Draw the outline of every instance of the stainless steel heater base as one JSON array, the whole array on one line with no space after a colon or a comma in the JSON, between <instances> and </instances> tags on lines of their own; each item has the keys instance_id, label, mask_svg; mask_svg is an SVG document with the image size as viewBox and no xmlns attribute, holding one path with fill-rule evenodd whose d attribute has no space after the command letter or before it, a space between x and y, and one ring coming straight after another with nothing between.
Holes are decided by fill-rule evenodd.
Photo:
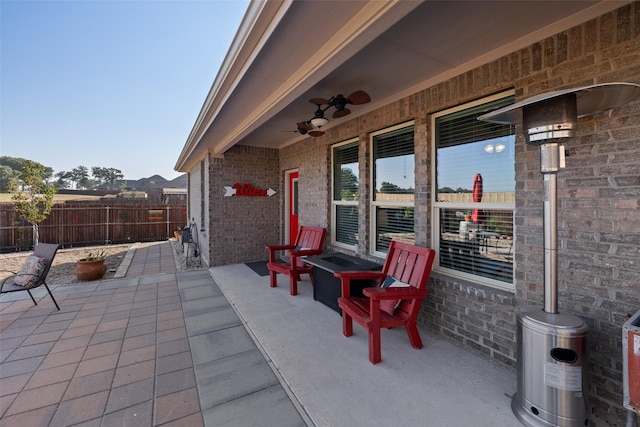
<instances>
[{"instance_id":1,"label":"stainless steel heater base","mask_svg":"<svg viewBox=\"0 0 640 427\"><path fill-rule=\"evenodd\" d=\"M517 418L526 426L549 426L574 427L588 425L588 415L583 383L582 367L585 356L588 327L580 318L571 314L558 313L554 314L545 312L541 307L523 307L517 313L518 365L518 381L517 392L512 399L512 409Z\"/></svg>"}]
</instances>

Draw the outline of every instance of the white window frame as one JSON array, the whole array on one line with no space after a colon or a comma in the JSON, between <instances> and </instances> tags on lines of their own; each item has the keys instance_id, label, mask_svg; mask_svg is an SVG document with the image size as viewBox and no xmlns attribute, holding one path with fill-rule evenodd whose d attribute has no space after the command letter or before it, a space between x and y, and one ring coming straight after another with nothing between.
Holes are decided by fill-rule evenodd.
<instances>
[{"instance_id":1,"label":"white window frame","mask_svg":"<svg viewBox=\"0 0 640 427\"><path fill-rule=\"evenodd\" d=\"M431 191L432 219L431 224L432 246L439 255L440 251L440 208L467 210L477 208L475 204L448 202L437 202L437 159L436 122L437 118L484 104L503 98L513 96L515 92L511 90L451 108L431 115L432 145L434 153L432 157L431 171L432 185ZM515 292L515 260L513 263L513 279L512 283L501 281L440 266L440 257L436 256L433 266L433 271L441 273L445 275L470 281L491 287L509 291ZM515 214L515 202L511 203L483 203L484 208L491 209L510 210ZM515 181L514 183L514 193L515 191ZM513 238L515 242L515 232Z\"/></svg>"},{"instance_id":2,"label":"white window frame","mask_svg":"<svg viewBox=\"0 0 640 427\"><path fill-rule=\"evenodd\" d=\"M369 142L370 152L370 171L369 175L370 183L370 193L369 197L370 211L370 222L369 226L370 242L369 241L371 255L385 259L387 255L387 252L377 251L376 248L377 212L377 208L390 208L413 207L415 212L415 193L414 196L414 202L392 202L386 201L382 202L374 200L375 188L375 176L374 172L375 162L373 145L374 143L374 137L400 129L412 126L414 126L414 157L415 155L415 121L411 120L400 124L377 131L370 134ZM418 187L414 181L414 189ZM414 170L415 168L415 156L414 158ZM415 232L415 221L414 223L414 234Z\"/></svg>"},{"instance_id":3,"label":"white window frame","mask_svg":"<svg viewBox=\"0 0 640 427\"><path fill-rule=\"evenodd\" d=\"M353 245L349 245L342 242L338 242L336 239L337 227L337 206L354 206L357 208L359 204L359 199L354 201L348 201L336 200L334 199L335 189L335 178L334 173L335 169L334 160L334 149L346 145L359 142L359 138L354 138L331 146L331 223L332 225L331 230L331 242L334 246L352 250L356 250L357 243ZM360 162L360 156L358 156L358 172L359 192L361 183L360 174L361 167Z\"/></svg>"}]
</instances>

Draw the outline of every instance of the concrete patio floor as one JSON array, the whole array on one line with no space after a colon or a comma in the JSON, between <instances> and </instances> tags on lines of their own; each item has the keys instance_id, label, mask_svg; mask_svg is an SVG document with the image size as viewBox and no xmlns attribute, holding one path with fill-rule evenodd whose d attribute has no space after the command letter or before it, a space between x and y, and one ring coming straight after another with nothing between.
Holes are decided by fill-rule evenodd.
<instances>
[{"instance_id":1,"label":"concrete patio floor","mask_svg":"<svg viewBox=\"0 0 640 427\"><path fill-rule=\"evenodd\" d=\"M389 425L422 426L520 426L510 409L510 395L516 391L516 376L421 330L425 348L418 350L411 349L404 330L384 330L382 336L382 362L374 366L368 362L367 333L356 324L353 338L342 337L340 314L313 300L311 284L306 280L300 283L298 296L290 297L287 277L280 277L279 287L270 289L267 276L259 276L243 264L177 273L169 242L141 245L129 260L123 279L58 286L53 291L62 308L58 312L46 292L37 291L38 306L34 306L25 292L0 297L0 426L261 426L378 426Z\"/></svg>"}]
</instances>

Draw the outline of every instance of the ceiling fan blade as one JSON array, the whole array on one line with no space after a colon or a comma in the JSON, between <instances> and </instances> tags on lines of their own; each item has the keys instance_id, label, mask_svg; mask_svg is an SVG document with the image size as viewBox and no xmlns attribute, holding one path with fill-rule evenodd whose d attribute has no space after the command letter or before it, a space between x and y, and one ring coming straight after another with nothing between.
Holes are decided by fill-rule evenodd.
<instances>
[{"instance_id":1,"label":"ceiling fan blade","mask_svg":"<svg viewBox=\"0 0 640 427\"><path fill-rule=\"evenodd\" d=\"M365 92L361 90L358 90L349 95L347 98L350 103L354 105L359 105L367 103L371 101L371 99L369 95Z\"/></svg>"},{"instance_id":2,"label":"ceiling fan blade","mask_svg":"<svg viewBox=\"0 0 640 427\"><path fill-rule=\"evenodd\" d=\"M305 122L298 122L297 125L298 129L311 130L313 129L313 126Z\"/></svg>"},{"instance_id":3,"label":"ceiling fan blade","mask_svg":"<svg viewBox=\"0 0 640 427\"><path fill-rule=\"evenodd\" d=\"M330 101L326 99L320 98L313 98L308 101L311 103L319 106L320 105L325 105L330 103Z\"/></svg>"},{"instance_id":4,"label":"ceiling fan blade","mask_svg":"<svg viewBox=\"0 0 640 427\"><path fill-rule=\"evenodd\" d=\"M344 109L334 111L333 115L331 116L334 118L338 118L343 117L351 113L351 111L347 108L342 108Z\"/></svg>"},{"instance_id":5,"label":"ceiling fan blade","mask_svg":"<svg viewBox=\"0 0 640 427\"><path fill-rule=\"evenodd\" d=\"M313 137L318 137L324 134L326 132L322 131L319 131L316 130L308 132L309 135Z\"/></svg>"}]
</instances>

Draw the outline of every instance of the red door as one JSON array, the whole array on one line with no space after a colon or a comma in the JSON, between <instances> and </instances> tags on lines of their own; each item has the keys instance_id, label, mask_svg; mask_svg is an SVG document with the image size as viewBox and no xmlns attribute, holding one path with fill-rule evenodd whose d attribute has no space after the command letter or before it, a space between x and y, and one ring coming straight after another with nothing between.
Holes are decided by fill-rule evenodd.
<instances>
[{"instance_id":1,"label":"red door","mask_svg":"<svg viewBox=\"0 0 640 427\"><path fill-rule=\"evenodd\" d=\"M298 171L289 174L289 192L288 196L289 200L289 213L288 211L289 219L289 228L290 244L294 244L296 240L298 231Z\"/></svg>"}]
</instances>

